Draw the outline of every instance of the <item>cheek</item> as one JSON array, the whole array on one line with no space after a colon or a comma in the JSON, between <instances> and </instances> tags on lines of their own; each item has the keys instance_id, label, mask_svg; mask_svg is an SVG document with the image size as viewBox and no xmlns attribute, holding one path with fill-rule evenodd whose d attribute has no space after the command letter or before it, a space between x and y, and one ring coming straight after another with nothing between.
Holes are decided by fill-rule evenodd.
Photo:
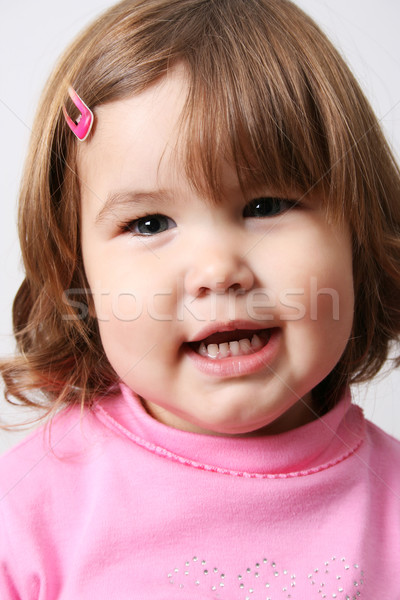
<instances>
[{"instance_id":1,"label":"cheek","mask_svg":"<svg viewBox=\"0 0 400 600\"><path fill-rule=\"evenodd\" d=\"M98 252L95 256L87 254L85 264L85 270L92 294L96 313L99 321L106 321L115 320L117 326L120 322L129 324L140 319L144 313L155 314L164 310L166 305L170 304L176 293L174 283L167 275L167 270L157 257L142 256L138 259L127 244L121 244L121 248L116 248L117 244L111 247L108 252Z\"/></svg>"},{"instance_id":2,"label":"cheek","mask_svg":"<svg viewBox=\"0 0 400 600\"><path fill-rule=\"evenodd\" d=\"M277 316L287 337L289 351L299 364L312 364L317 369L329 372L338 361L346 346L352 330L354 303L351 241L348 232L336 231L322 223L311 222L309 226L291 232L288 243L282 244L272 256L269 267L270 285L274 287L277 300Z\"/></svg>"},{"instance_id":3,"label":"cheek","mask_svg":"<svg viewBox=\"0 0 400 600\"><path fill-rule=\"evenodd\" d=\"M354 289L351 246L348 236L342 236L342 240L334 238L332 244L324 249L317 261L318 270L310 275L310 313L312 318L324 328L349 331L349 336L353 320L354 300Z\"/></svg>"},{"instance_id":4,"label":"cheek","mask_svg":"<svg viewBox=\"0 0 400 600\"><path fill-rule=\"evenodd\" d=\"M114 309L107 311L107 317L98 321L101 341L106 356L109 362L119 376L124 380L128 375L137 377L137 367L141 370L145 369L147 355L152 355L152 349L156 343L151 326L151 321L143 320L143 312L135 319L121 318ZM122 312L121 306L119 309Z\"/></svg>"},{"instance_id":5,"label":"cheek","mask_svg":"<svg viewBox=\"0 0 400 600\"><path fill-rule=\"evenodd\" d=\"M286 322L286 328L289 351L300 366L312 366L317 383L332 370L339 360L345 349L351 334L353 321L354 299L351 258L347 253L336 260L333 254L330 260L313 261L307 264L304 299L304 304L300 303L302 307L303 313L299 318ZM288 310L282 315L287 318Z\"/></svg>"},{"instance_id":6,"label":"cheek","mask_svg":"<svg viewBox=\"0 0 400 600\"><path fill-rule=\"evenodd\" d=\"M95 313L99 323L100 328L113 328L117 330L119 328L128 327L139 319L143 312L143 303L139 294L133 290L122 290L116 293L112 291L107 290L105 286L102 290L94 290L93 294L94 298Z\"/></svg>"},{"instance_id":7,"label":"cheek","mask_svg":"<svg viewBox=\"0 0 400 600\"><path fill-rule=\"evenodd\" d=\"M352 265L352 253L350 239L350 234L329 229L325 224L316 226L312 221L310 226L293 233L289 238L289 242L275 253L276 258L272 268L279 293L280 300L285 314L291 313L285 309L296 307L294 312L309 319L334 322L348 320L348 314L352 315L354 299Z\"/></svg>"},{"instance_id":8,"label":"cheek","mask_svg":"<svg viewBox=\"0 0 400 600\"><path fill-rule=\"evenodd\" d=\"M124 284L120 283L118 276L108 279L108 291L102 294L94 294L94 303L103 347L110 361L115 368L118 363L122 364L135 358L143 357L154 344L164 348L169 342L171 325L176 321L177 307L177 295L175 289L169 289L165 286L152 284L150 277L142 278L136 272L137 276L131 275L132 284L126 279Z\"/></svg>"}]
</instances>

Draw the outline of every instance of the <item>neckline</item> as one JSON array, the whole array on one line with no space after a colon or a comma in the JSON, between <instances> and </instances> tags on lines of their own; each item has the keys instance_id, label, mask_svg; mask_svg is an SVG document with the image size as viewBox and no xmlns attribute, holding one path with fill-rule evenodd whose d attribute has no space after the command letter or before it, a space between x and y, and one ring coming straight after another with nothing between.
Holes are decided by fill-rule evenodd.
<instances>
[{"instance_id":1,"label":"neckline","mask_svg":"<svg viewBox=\"0 0 400 600\"><path fill-rule=\"evenodd\" d=\"M290 431L275 435L246 438L242 437L223 437L192 433L176 429L159 422L147 413L138 396L122 383L120 396L107 399L98 403L95 411L104 423L140 446L164 458L182 463L195 468L238 476L268 478L304 476L329 468L351 456L363 442L365 425L364 418L361 408L351 403L351 396L348 389L334 408L322 417Z\"/></svg>"}]
</instances>

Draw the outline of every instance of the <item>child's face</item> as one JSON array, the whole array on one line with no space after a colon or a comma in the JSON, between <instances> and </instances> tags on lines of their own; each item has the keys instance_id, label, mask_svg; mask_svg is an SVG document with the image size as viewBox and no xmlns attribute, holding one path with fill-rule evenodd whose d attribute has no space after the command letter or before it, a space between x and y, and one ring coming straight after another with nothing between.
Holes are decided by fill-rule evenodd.
<instances>
[{"instance_id":1,"label":"child's face","mask_svg":"<svg viewBox=\"0 0 400 600\"><path fill-rule=\"evenodd\" d=\"M350 233L328 223L316 197L307 199L295 206L269 188L241 192L234 170L227 163L221 202L213 204L193 189L186 178L177 141L178 120L185 96L185 75L183 69L176 69L166 78L141 94L97 108L94 138L79 148L79 172L82 182L82 244L85 269L92 292L105 353L121 380L141 396L146 407L158 420L178 428L205 433L244 434L269 426L268 433L294 428L314 418L311 408L311 390L334 368L344 350L351 332L353 311L352 259Z\"/></svg>"}]
</instances>

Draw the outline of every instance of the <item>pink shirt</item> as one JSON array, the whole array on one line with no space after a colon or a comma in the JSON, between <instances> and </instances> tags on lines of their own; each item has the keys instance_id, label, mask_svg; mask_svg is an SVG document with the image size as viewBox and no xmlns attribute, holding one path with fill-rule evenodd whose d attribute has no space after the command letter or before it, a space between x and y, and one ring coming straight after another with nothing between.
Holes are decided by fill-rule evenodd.
<instances>
[{"instance_id":1,"label":"pink shirt","mask_svg":"<svg viewBox=\"0 0 400 600\"><path fill-rule=\"evenodd\" d=\"M231 438L204 436L175 430L153 420L130 391L123 385L121 397L102 400L81 418L79 409L67 409L54 420L50 441L40 429L0 459L0 600L280 600L345 599L393 600L400 599L400 443L364 419L361 409L351 403L348 395L323 418L287 433L269 437Z\"/></svg>"}]
</instances>

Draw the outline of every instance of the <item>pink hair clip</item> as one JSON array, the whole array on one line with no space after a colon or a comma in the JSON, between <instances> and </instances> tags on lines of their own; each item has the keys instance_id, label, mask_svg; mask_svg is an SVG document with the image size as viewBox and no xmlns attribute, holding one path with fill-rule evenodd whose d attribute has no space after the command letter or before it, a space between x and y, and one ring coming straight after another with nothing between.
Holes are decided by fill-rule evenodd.
<instances>
[{"instance_id":1,"label":"pink hair clip","mask_svg":"<svg viewBox=\"0 0 400 600\"><path fill-rule=\"evenodd\" d=\"M89 108L83 101L72 87L68 87L68 92L71 99L80 112L81 113L76 122L74 122L68 114L64 104L63 107L63 111L66 122L71 130L80 141L84 141L88 136L91 130L93 124L94 118L93 112Z\"/></svg>"}]
</instances>

